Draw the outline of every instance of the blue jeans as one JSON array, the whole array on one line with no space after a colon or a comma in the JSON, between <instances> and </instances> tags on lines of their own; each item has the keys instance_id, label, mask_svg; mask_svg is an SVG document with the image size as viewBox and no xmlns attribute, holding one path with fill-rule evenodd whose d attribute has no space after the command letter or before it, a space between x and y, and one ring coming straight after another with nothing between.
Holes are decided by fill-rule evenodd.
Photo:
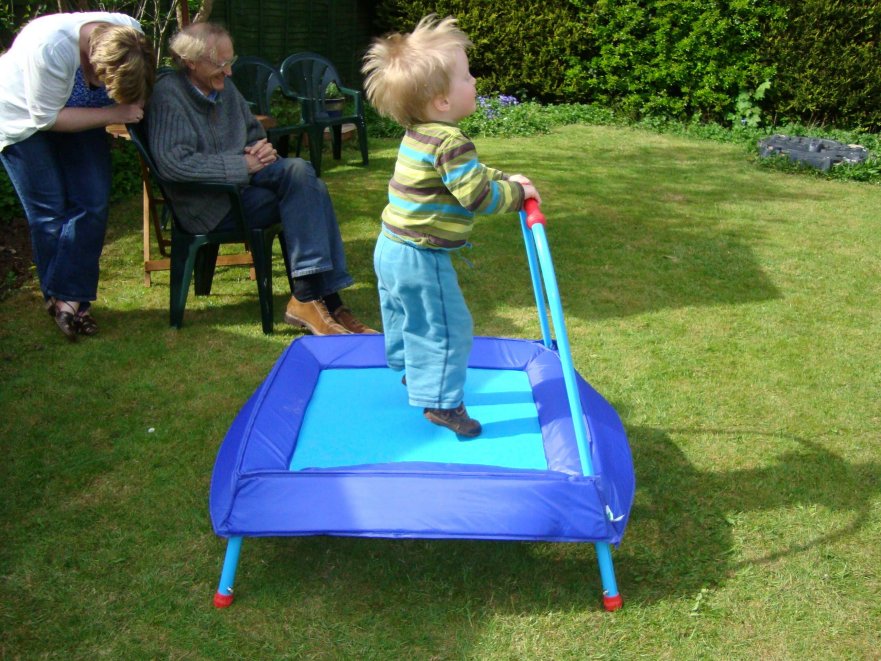
<instances>
[{"instance_id":1,"label":"blue jeans","mask_svg":"<svg viewBox=\"0 0 881 661\"><path fill-rule=\"evenodd\" d=\"M414 406L445 409L456 408L463 400L467 366L473 340L473 323L448 251L421 248L393 240L380 233L374 253L374 265L378 281L387 363L396 372L405 368L409 403Z\"/></svg>"},{"instance_id":2,"label":"blue jeans","mask_svg":"<svg viewBox=\"0 0 881 661\"><path fill-rule=\"evenodd\" d=\"M315 176L313 166L302 159L282 158L253 175L249 185L242 189L242 201L248 226L265 227L281 221L293 277L319 276L321 280L317 294L324 296L337 292L354 283L347 271L343 242L337 220L326 185ZM219 224L218 229L230 229L236 226L231 214Z\"/></svg>"},{"instance_id":3,"label":"blue jeans","mask_svg":"<svg viewBox=\"0 0 881 661\"><path fill-rule=\"evenodd\" d=\"M41 131L20 142L6 147L0 154L0 158L19 197L29 224L34 257L44 298L52 296L63 300L84 302L96 300L99 275L99 263L107 225L111 179L109 136L102 128L72 133Z\"/></svg>"}]
</instances>

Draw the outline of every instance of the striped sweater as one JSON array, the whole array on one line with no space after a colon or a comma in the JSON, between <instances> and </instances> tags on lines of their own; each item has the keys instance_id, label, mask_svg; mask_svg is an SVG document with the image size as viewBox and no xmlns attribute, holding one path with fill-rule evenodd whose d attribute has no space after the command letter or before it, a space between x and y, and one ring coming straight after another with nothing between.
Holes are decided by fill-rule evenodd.
<instances>
[{"instance_id":1,"label":"striped sweater","mask_svg":"<svg viewBox=\"0 0 881 661\"><path fill-rule=\"evenodd\" d=\"M523 187L518 183L509 181L504 173L480 164L472 141L456 126L438 122L414 125L407 131L400 146L394 175L389 184L388 194L389 202L382 214L383 223L390 227L392 234L428 248L461 246L466 242L473 228L475 215L513 212L521 209L524 199Z\"/></svg>"}]
</instances>

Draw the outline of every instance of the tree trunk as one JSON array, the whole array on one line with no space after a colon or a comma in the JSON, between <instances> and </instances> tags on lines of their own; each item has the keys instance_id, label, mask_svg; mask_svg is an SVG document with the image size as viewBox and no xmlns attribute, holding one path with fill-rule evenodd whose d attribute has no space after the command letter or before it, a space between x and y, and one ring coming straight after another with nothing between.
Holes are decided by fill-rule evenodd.
<instances>
[{"instance_id":1,"label":"tree trunk","mask_svg":"<svg viewBox=\"0 0 881 661\"><path fill-rule=\"evenodd\" d=\"M196 12L195 16L190 21L189 10L186 0L182 0L177 9L178 26L183 27L191 23L202 22L207 21L210 17L213 8L214 0L201 0L199 8Z\"/></svg>"}]
</instances>

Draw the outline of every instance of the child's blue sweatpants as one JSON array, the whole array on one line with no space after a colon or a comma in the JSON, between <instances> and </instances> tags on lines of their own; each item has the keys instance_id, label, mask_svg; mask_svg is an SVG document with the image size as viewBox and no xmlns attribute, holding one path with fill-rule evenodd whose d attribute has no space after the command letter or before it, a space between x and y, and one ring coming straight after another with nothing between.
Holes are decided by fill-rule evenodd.
<instances>
[{"instance_id":1,"label":"child's blue sweatpants","mask_svg":"<svg viewBox=\"0 0 881 661\"><path fill-rule=\"evenodd\" d=\"M451 409L463 402L466 371L473 340L473 323L458 282L449 251L423 248L393 240L380 233L374 253L374 267L377 275L387 361L390 368L397 371L405 370L409 401L412 406Z\"/></svg>"}]
</instances>

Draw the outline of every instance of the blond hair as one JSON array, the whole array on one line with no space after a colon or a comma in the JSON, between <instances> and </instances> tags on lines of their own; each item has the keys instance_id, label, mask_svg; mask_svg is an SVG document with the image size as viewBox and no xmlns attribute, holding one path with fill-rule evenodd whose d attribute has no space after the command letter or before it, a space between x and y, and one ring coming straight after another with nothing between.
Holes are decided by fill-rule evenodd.
<instances>
[{"instance_id":1,"label":"blond hair","mask_svg":"<svg viewBox=\"0 0 881 661\"><path fill-rule=\"evenodd\" d=\"M151 93L155 76L155 60L152 46L143 33L133 27L108 24L101 24L96 27L90 35L89 46L89 61L99 79L105 84L108 95L117 103L126 104L146 101Z\"/></svg>"},{"instance_id":2,"label":"blond hair","mask_svg":"<svg viewBox=\"0 0 881 661\"><path fill-rule=\"evenodd\" d=\"M219 24L207 22L191 23L173 36L169 44L169 48L176 63L182 67L187 62L194 62L199 59L205 57L217 59L217 42L223 38L232 38L227 30Z\"/></svg>"},{"instance_id":3,"label":"blond hair","mask_svg":"<svg viewBox=\"0 0 881 661\"><path fill-rule=\"evenodd\" d=\"M390 117L405 128L424 121L424 112L429 103L438 96L447 94L450 87L450 77L458 50L466 50L473 45L468 37L458 26L455 18L449 17L439 20L436 14L430 14L421 19L412 33L405 34L395 33L375 40L365 56L362 71L365 75L365 88L367 99L381 115Z\"/></svg>"}]
</instances>

